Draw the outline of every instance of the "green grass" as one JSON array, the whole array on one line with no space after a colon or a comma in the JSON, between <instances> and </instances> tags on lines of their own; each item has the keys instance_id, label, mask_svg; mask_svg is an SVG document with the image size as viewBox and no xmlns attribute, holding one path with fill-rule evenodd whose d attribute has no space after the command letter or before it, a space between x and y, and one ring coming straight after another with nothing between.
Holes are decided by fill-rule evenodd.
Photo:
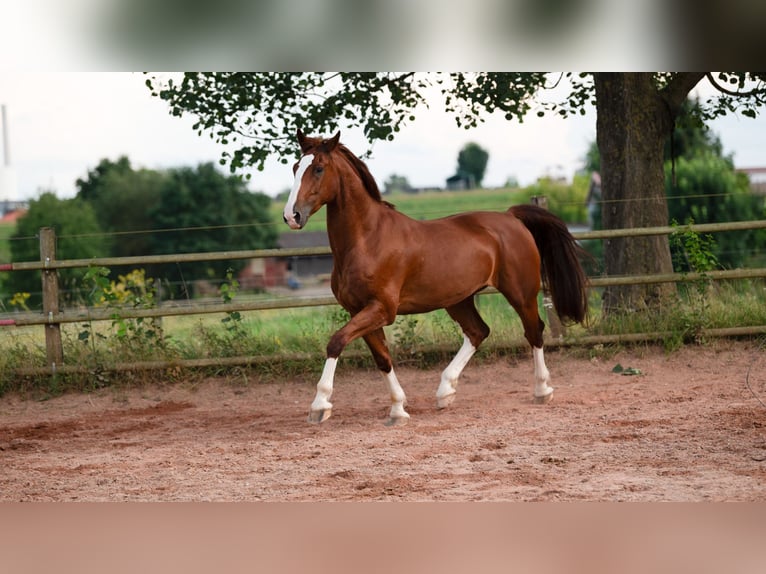
<instances>
[{"instance_id":1,"label":"green grass","mask_svg":"<svg viewBox=\"0 0 766 574\"><path fill-rule=\"evenodd\" d=\"M600 318L599 301L592 298L591 312L596 318L589 328L589 334L602 334L606 335L630 333L665 332L672 334L662 342L668 350L675 350L687 342L706 343L702 330L709 329L766 325L766 282L757 280L724 281L712 284L700 292L696 285L684 284L679 285L677 299L659 308L638 313Z\"/></svg>"},{"instance_id":2,"label":"green grass","mask_svg":"<svg viewBox=\"0 0 766 574\"><path fill-rule=\"evenodd\" d=\"M431 219L468 211L504 211L513 205L521 201L522 191L515 188L509 189L460 191L425 192L418 194L395 194L385 199L394 204L398 210L415 219Z\"/></svg>"},{"instance_id":3,"label":"green grass","mask_svg":"<svg viewBox=\"0 0 766 574\"><path fill-rule=\"evenodd\" d=\"M106 322L62 325L65 364L88 366L91 372L66 377L66 388L83 390L123 380L126 373L107 375L110 366L120 363L184 359L198 359L228 357L268 357L267 361L258 369L268 373L284 374L286 368L291 371L315 371L321 367L327 343L332 333L346 322L348 315L337 306L243 312L237 321L224 323L225 316L217 315L166 317L159 324L126 320L127 330ZM462 335L458 327L443 310L426 315L398 317L395 323L385 329L390 348L398 364L430 366L435 362L448 360L462 344ZM13 376L17 368L45 365L44 329L39 327L0 329L0 393L37 386L48 389L50 376L20 378ZM491 345L501 345L505 340L522 338L520 320L500 295L487 295L479 298L478 307L492 328ZM343 358L345 362L373 368L373 362L362 340L356 340L346 349L345 357L356 355L358 359ZM165 374L144 373L145 377L162 380ZM294 355L308 355L311 361L293 361Z\"/></svg>"}]
</instances>

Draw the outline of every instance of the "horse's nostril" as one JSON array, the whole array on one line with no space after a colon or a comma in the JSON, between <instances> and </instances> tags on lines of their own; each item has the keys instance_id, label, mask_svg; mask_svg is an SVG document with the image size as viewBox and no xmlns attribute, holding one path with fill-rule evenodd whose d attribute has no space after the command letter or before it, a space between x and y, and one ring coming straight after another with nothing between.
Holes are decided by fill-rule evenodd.
<instances>
[{"instance_id":1,"label":"horse's nostril","mask_svg":"<svg viewBox=\"0 0 766 574\"><path fill-rule=\"evenodd\" d=\"M284 223L287 223L287 217L283 215L283 219Z\"/></svg>"},{"instance_id":2,"label":"horse's nostril","mask_svg":"<svg viewBox=\"0 0 766 574\"><path fill-rule=\"evenodd\" d=\"M301 217L300 213L296 212L295 211L293 215L296 223L300 224L301 218Z\"/></svg>"}]
</instances>

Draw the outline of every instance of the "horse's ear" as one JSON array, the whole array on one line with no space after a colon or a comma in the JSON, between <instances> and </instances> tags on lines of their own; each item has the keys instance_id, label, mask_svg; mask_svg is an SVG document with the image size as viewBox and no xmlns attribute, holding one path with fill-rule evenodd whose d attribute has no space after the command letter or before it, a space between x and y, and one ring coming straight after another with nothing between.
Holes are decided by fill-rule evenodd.
<instances>
[{"instance_id":1,"label":"horse's ear","mask_svg":"<svg viewBox=\"0 0 766 574\"><path fill-rule=\"evenodd\" d=\"M338 144L340 139L340 131L338 131L331 139L325 140L324 145L328 152L330 152L334 150Z\"/></svg>"},{"instance_id":2,"label":"horse's ear","mask_svg":"<svg viewBox=\"0 0 766 574\"><path fill-rule=\"evenodd\" d=\"M305 153L308 149L309 145L308 143L308 139L305 135L300 128L297 131L297 138L301 151Z\"/></svg>"}]
</instances>

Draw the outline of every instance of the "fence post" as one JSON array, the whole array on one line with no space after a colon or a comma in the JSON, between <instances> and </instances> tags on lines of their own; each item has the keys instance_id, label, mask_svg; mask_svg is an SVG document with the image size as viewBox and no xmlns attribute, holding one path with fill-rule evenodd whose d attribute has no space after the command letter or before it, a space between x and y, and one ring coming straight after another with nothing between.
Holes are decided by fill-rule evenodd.
<instances>
[{"instance_id":1,"label":"fence post","mask_svg":"<svg viewBox=\"0 0 766 574\"><path fill-rule=\"evenodd\" d=\"M566 333L566 327L563 325L554 308L551 296L547 289L543 293L543 306L546 311L547 321L552 337L558 340L562 339ZM547 197L543 196L534 196L530 199L532 204L547 210L548 208Z\"/></svg>"},{"instance_id":2,"label":"fence post","mask_svg":"<svg viewBox=\"0 0 766 574\"><path fill-rule=\"evenodd\" d=\"M59 293L58 274L57 270L48 268L49 263L56 260L56 240L55 229L48 227L40 228L39 236L40 250L40 258L46 268L41 271L42 285L43 312L48 321L45 327L46 355L48 366L55 372L56 367L63 364L63 348L59 323L53 323L53 316L59 314Z\"/></svg>"}]
</instances>

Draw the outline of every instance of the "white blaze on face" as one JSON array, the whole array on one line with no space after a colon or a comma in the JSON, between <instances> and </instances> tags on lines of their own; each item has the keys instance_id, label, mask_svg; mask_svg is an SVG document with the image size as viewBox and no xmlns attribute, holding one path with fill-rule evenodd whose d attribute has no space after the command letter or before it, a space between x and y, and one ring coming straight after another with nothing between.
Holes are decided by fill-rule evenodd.
<instances>
[{"instance_id":1,"label":"white blaze on face","mask_svg":"<svg viewBox=\"0 0 766 574\"><path fill-rule=\"evenodd\" d=\"M295 221L294 214L295 203L300 189L303 176L313 162L314 158L314 154L308 154L301 157L296 170L294 183L283 211L283 216L290 227L295 229L301 226Z\"/></svg>"}]
</instances>

